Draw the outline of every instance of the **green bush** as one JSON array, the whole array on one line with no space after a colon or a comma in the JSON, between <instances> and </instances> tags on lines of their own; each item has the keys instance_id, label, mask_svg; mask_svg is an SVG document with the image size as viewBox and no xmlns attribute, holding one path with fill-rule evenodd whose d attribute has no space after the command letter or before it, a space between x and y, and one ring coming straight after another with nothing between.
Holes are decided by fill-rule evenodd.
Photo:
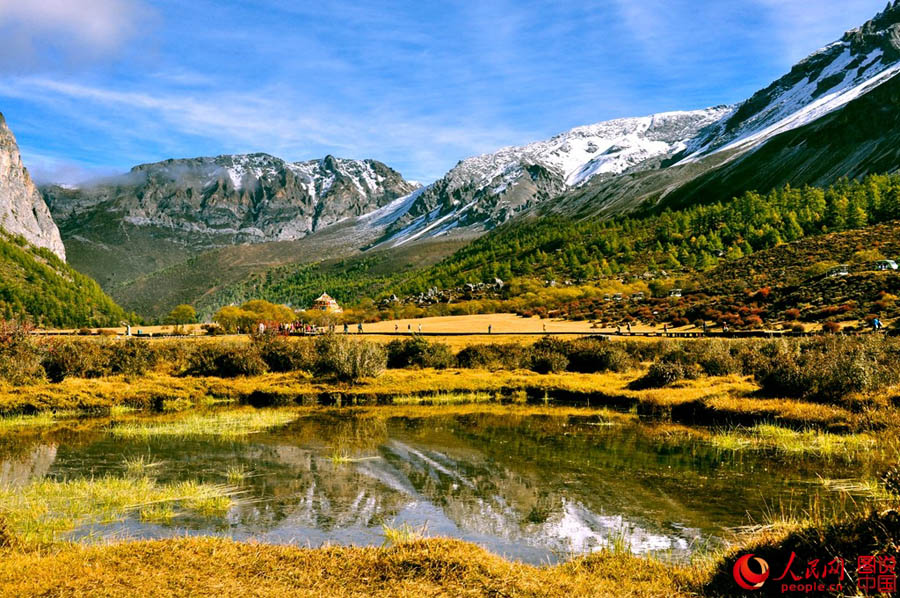
<instances>
[{"instance_id":1,"label":"green bush","mask_svg":"<svg viewBox=\"0 0 900 598\"><path fill-rule=\"evenodd\" d=\"M413 338L404 340L395 340L387 345L387 365L391 368L406 368L410 367L444 369L456 366L456 360L449 346L443 343L431 342L419 336L414 336Z\"/></svg>"}]
</instances>

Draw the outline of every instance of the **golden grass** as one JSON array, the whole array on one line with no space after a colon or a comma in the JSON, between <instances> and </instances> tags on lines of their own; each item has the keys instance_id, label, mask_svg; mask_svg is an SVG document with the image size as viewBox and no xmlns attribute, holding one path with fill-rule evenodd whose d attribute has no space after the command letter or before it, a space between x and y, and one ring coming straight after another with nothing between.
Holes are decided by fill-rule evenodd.
<instances>
[{"instance_id":1,"label":"golden grass","mask_svg":"<svg viewBox=\"0 0 900 598\"><path fill-rule=\"evenodd\" d=\"M58 541L62 535L81 526L118 521L135 512L145 519L157 519L161 508L175 509L180 508L206 515L223 516L232 504L231 491L228 487L198 483L191 481L174 484L160 484L147 477L131 477L119 478L107 477L92 479L82 478L64 481L48 479L35 480L22 487L0 487L0 509L4 519L18 539L27 545L46 544Z\"/></svg>"},{"instance_id":2,"label":"golden grass","mask_svg":"<svg viewBox=\"0 0 900 598\"><path fill-rule=\"evenodd\" d=\"M289 423L298 417L295 411L283 410L264 410L242 409L208 414L191 413L174 418L126 421L113 426L109 432L115 436L127 439L146 439L160 437L187 437L212 436L231 439L247 436Z\"/></svg>"},{"instance_id":3,"label":"golden grass","mask_svg":"<svg viewBox=\"0 0 900 598\"><path fill-rule=\"evenodd\" d=\"M397 398L406 403L429 402L416 397L431 395L436 403L439 396L482 398L499 394L515 399L525 393L534 398L546 395L551 401L555 398L581 405L635 408L643 414L688 423L711 425L737 423L748 425L769 422L798 426L850 430L863 429L877 418L879 425L894 425L895 413L889 406L876 412L853 413L841 407L786 399L766 399L755 396L758 386L749 378L737 376L709 377L686 381L662 389L630 390L627 384L642 374L642 370L620 373L581 374L571 373L541 375L530 371L444 370L414 370L401 369L387 371L377 378L351 384L316 379L304 374L276 374L230 379L170 376L157 373L131 379L120 376L92 380L68 379L59 384L40 383L16 388L0 385L0 413L13 414L24 411L74 410L99 411L121 408L177 407L178 412L217 401L246 401L255 393L271 397L279 404L314 403L322 396L337 398L342 405ZM18 418L9 420L9 427L17 426L32 420ZM0 418L0 430L4 427L5 418Z\"/></svg>"},{"instance_id":4,"label":"golden grass","mask_svg":"<svg viewBox=\"0 0 900 598\"><path fill-rule=\"evenodd\" d=\"M404 542L389 548L356 548L334 547L315 549L245 543L219 539L203 538L123 543L106 546L70 546L51 553L9 553L0 559L0 595L21 598L36 596L90 596L96 598L122 598L140 596L148 598L245 596L254 598L285 597L331 598L520 597L572 598L605 597L679 597L691 595L683 588L683 574L675 568L629 555L602 552L549 568L512 563L465 542L438 539Z\"/></svg>"}]
</instances>

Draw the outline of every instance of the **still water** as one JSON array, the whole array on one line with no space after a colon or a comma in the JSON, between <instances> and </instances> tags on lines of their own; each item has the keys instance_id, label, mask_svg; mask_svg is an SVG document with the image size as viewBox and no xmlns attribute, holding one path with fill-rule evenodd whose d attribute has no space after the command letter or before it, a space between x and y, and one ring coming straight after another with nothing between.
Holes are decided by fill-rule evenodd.
<instances>
[{"instance_id":1,"label":"still water","mask_svg":"<svg viewBox=\"0 0 900 598\"><path fill-rule=\"evenodd\" d=\"M297 420L279 428L237 440L210 437L122 440L100 430L44 437L21 444L15 454L0 458L0 484L21 484L44 475L56 479L125 474L124 459L139 457L161 463L152 474L161 483L191 480L220 484L227 483L225 472L238 468L245 472L238 500L225 517L180 516L165 524L142 522L137 518L76 530L71 537L150 538L203 534L316 547L325 544L381 545L384 541L383 525L423 528L427 536L448 536L474 542L497 554L531 563L550 563L624 540L635 553L665 553L676 559L721 544L733 527L762 522L766 514L786 507L803 508L816 496L825 503L842 499L822 486L820 478L851 478L860 473L845 465L783 459L768 454L722 452L694 437L657 425L606 417L600 412L531 415L512 411L398 418L336 410L299 414Z\"/></svg>"}]
</instances>

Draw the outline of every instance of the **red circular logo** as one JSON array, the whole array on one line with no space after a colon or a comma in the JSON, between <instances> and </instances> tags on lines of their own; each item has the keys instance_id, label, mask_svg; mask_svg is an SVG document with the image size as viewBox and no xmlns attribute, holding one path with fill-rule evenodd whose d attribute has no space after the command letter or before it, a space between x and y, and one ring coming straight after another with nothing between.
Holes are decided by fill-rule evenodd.
<instances>
[{"instance_id":1,"label":"red circular logo","mask_svg":"<svg viewBox=\"0 0 900 598\"><path fill-rule=\"evenodd\" d=\"M741 588L748 590L756 590L761 588L769 576L769 566L767 562L761 558L756 557L752 554L748 554L741 557L736 561L733 571L734 579ZM755 573L750 567L750 563L751 559L759 565L760 571Z\"/></svg>"}]
</instances>

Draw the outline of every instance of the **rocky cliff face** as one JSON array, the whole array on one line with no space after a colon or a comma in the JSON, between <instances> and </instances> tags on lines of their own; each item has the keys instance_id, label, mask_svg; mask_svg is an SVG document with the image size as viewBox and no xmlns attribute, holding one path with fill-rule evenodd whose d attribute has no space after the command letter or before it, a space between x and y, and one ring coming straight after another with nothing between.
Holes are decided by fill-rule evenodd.
<instances>
[{"instance_id":1,"label":"rocky cliff face","mask_svg":"<svg viewBox=\"0 0 900 598\"><path fill-rule=\"evenodd\" d=\"M90 232L82 229L101 215L109 223L170 231L173 236L186 239L194 248L227 244L294 240L347 218L370 212L414 190L416 186L404 180L399 173L374 160L345 160L328 156L321 160L293 163L265 154L171 160L134 167L127 175L74 189L51 186L43 190L54 215L69 237L90 237Z\"/></svg>"},{"instance_id":2,"label":"rocky cliff face","mask_svg":"<svg viewBox=\"0 0 900 598\"><path fill-rule=\"evenodd\" d=\"M15 137L0 113L0 227L13 234L20 235L36 246L46 248L65 260L65 250L58 229L44 200L23 165Z\"/></svg>"}]
</instances>

